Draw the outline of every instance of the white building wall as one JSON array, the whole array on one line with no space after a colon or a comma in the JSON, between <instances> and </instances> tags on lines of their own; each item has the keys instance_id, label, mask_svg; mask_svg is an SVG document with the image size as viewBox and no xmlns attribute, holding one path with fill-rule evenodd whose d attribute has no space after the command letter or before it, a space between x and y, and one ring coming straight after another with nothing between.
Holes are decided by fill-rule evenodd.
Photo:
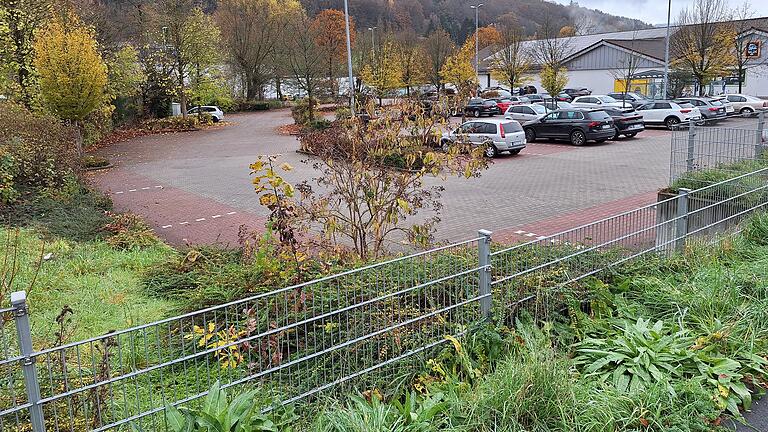
<instances>
[{"instance_id":1,"label":"white building wall","mask_svg":"<svg viewBox=\"0 0 768 432\"><path fill-rule=\"evenodd\" d=\"M768 65L761 65L747 70L746 79L742 86L742 93L760 97L768 97ZM732 93L736 93L738 90L738 86L728 86L725 92Z\"/></svg>"},{"instance_id":2,"label":"white building wall","mask_svg":"<svg viewBox=\"0 0 768 432\"><path fill-rule=\"evenodd\" d=\"M576 71L568 71L568 84L564 87L569 88L574 88L585 87L591 90L593 94L606 94L614 91L614 85L615 79L610 70L580 70ZM529 74L524 85L534 85L540 92L544 92L538 74ZM491 86L498 86L507 87L508 85L504 83L499 83L491 77ZM481 75L480 79L483 88L485 87L487 75ZM638 73L647 71L651 69L639 69ZM768 78L768 73L765 77Z\"/></svg>"}]
</instances>

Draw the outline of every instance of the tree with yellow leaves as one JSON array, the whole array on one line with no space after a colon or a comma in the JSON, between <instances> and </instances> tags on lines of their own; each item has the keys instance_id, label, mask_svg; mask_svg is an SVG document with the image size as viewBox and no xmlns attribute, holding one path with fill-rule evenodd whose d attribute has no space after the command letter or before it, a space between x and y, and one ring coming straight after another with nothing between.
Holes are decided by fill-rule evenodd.
<instances>
[{"instance_id":1,"label":"tree with yellow leaves","mask_svg":"<svg viewBox=\"0 0 768 432\"><path fill-rule=\"evenodd\" d=\"M393 90L403 87L405 85L403 81L403 71L397 48L392 41L386 41L377 49L370 62L363 67L360 74L362 79L365 84L374 90L376 96L379 100L381 106L383 97Z\"/></svg>"},{"instance_id":2,"label":"tree with yellow leaves","mask_svg":"<svg viewBox=\"0 0 768 432\"><path fill-rule=\"evenodd\" d=\"M560 93L567 84L568 82L567 70L563 67L558 68L554 68L550 66L544 66L540 73L540 78L542 86L550 95L556 95Z\"/></svg>"},{"instance_id":3,"label":"tree with yellow leaves","mask_svg":"<svg viewBox=\"0 0 768 432\"><path fill-rule=\"evenodd\" d=\"M42 99L46 107L59 118L76 122L82 121L104 101L107 81L107 67L99 52L93 30L87 27L73 14L67 14L49 21L38 33L34 45L35 54L34 65L37 71Z\"/></svg>"},{"instance_id":4,"label":"tree with yellow leaves","mask_svg":"<svg viewBox=\"0 0 768 432\"><path fill-rule=\"evenodd\" d=\"M501 41L502 35L496 26L486 26L478 28L477 32L469 36L464 42L464 46L470 46L474 53L475 45L475 39L477 35L477 38L478 49L481 50L493 45L498 45Z\"/></svg>"},{"instance_id":5,"label":"tree with yellow leaves","mask_svg":"<svg viewBox=\"0 0 768 432\"><path fill-rule=\"evenodd\" d=\"M410 97L412 88L428 82L429 66L425 59L427 55L423 47L417 43L415 34L410 34L401 38L398 42L397 46L399 62L401 66L402 78L402 82L406 89L406 94Z\"/></svg>"},{"instance_id":6,"label":"tree with yellow leaves","mask_svg":"<svg viewBox=\"0 0 768 432\"><path fill-rule=\"evenodd\" d=\"M456 86L457 92L456 102L463 101L472 96L477 90L478 83L477 78L472 62L474 54L474 48L470 46L465 45L448 58L440 71L441 78L444 84L452 84Z\"/></svg>"}]
</instances>

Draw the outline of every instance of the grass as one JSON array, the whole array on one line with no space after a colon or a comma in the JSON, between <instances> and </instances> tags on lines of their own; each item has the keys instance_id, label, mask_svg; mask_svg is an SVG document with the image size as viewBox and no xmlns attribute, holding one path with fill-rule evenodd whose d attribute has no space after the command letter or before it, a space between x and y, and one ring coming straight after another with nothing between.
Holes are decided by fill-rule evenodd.
<instances>
[{"instance_id":1,"label":"grass","mask_svg":"<svg viewBox=\"0 0 768 432\"><path fill-rule=\"evenodd\" d=\"M76 242L63 239L44 241L31 229L18 229L18 272L11 290L27 290L35 346L39 347L51 343L58 328L55 319L64 307L70 307L73 313L66 332L70 341L101 335L107 332L160 319L176 312L179 306L173 301L148 296L144 293L142 277L146 269L167 259L176 253L169 247L164 245L123 251L115 250L104 242ZM16 229L0 228L1 244L7 244L6 240L15 238ZM50 259L43 261L35 280L35 271L44 246L44 254L52 254ZM34 286L29 287L34 278Z\"/></svg>"}]
</instances>

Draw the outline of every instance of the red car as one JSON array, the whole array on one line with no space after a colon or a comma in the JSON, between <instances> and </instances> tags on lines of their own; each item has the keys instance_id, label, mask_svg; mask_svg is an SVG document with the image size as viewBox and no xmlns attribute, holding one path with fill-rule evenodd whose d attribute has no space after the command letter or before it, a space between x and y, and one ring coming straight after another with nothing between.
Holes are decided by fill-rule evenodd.
<instances>
[{"instance_id":1,"label":"red car","mask_svg":"<svg viewBox=\"0 0 768 432\"><path fill-rule=\"evenodd\" d=\"M516 103L507 98L495 98L497 99L493 99L496 103L502 113L506 112L507 108L510 106L515 104Z\"/></svg>"}]
</instances>

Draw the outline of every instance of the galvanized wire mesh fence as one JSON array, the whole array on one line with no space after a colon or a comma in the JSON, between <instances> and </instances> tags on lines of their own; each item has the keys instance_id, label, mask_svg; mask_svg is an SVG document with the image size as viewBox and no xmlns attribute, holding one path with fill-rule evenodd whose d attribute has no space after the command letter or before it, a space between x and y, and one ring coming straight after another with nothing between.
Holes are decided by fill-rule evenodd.
<instances>
[{"instance_id":1,"label":"galvanized wire mesh fence","mask_svg":"<svg viewBox=\"0 0 768 432\"><path fill-rule=\"evenodd\" d=\"M670 174L670 185L696 189L768 166L768 132L765 128L765 113L762 113L753 123L741 128L705 127L693 125L686 129L672 131L672 140Z\"/></svg>"},{"instance_id":2,"label":"galvanized wire mesh fence","mask_svg":"<svg viewBox=\"0 0 768 432\"><path fill-rule=\"evenodd\" d=\"M490 232L480 231L478 238L253 296L245 299L78 342L33 351L25 298L17 292L11 308L1 310L0 347L3 351L0 360L0 430L43 431L126 430L130 424L147 431L167 431L163 415L165 405L196 403L218 379L225 387L246 386L257 388L260 406L298 402L324 391L382 386L394 380L393 368L444 343L444 335L460 335L469 325L491 316L510 324L523 308L542 320L574 300L584 300L576 282L644 254L674 252L693 239L708 239L722 232L736 229L741 218L768 206L768 166L692 190L681 186L648 205L534 241L492 250ZM727 145L706 155L730 154Z\"/></svg>"}]
</instances>

